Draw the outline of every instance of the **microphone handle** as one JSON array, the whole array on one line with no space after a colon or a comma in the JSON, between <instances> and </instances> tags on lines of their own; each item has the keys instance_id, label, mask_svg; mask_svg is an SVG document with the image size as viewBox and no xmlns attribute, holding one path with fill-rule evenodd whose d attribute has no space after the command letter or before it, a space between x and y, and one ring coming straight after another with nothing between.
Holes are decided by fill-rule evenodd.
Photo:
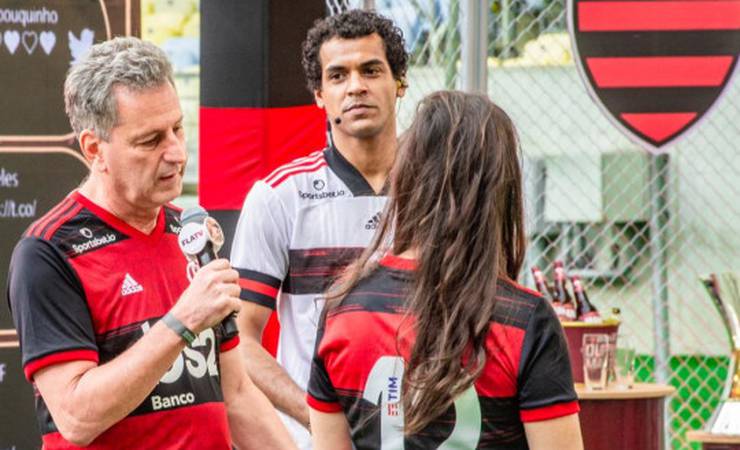
<instances>
[{"instance_id":1,"label":"microphone handle","mask_svg":"<svg viewBox=\"0 0 740 450\"><path fill-rule=\"evenodd\" d=\"M232 312L224 318L221 323L224 331L224 339L228 339L234 337L238 335L238 328L236 322L236 312Z\"/></svg>"},{"instance_id":2,"label":"microphone handle","mask_svg":"<svg viewBox=\"0 0 740 450\"><path fill-rule=\"evenodd\" d=\"M221 323L224 331L224 340L238 335L238 329L236 323L236 313L232 312L223 319ZM196 256L199 266L201 267L218 258L213 249L213 248L209 242L204 250Z\"/></svg>"}]
</instances>

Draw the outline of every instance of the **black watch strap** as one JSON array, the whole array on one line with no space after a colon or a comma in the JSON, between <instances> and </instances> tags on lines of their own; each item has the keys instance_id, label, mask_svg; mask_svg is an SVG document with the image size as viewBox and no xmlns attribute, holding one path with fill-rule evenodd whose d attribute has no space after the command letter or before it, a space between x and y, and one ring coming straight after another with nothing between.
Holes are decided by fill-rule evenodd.
<instances>
[{"instance_id":1,"label":"black watch strap","mask_svg":"<svg viewBox=\"0 0 740 450\"><path fill-rule=\"evenodd\" d=\"M188 344L192 344L196 337L196 335L179 320L169 312L160 320L179 336Z\"/></svg>"}]
</instances>

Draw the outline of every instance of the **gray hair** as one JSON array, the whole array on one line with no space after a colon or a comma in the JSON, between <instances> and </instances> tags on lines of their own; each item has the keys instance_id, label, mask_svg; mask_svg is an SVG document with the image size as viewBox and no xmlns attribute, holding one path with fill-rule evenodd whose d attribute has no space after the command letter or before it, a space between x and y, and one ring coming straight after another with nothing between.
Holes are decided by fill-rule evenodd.
<instances>
[{"instance_id":1,"label":"gray hair","mask_svg":"<svg viewBox=\"0 0 740 450\"><path fill-rule=\"evenodd\" d=\"M64 86L65 109L73 129L78 136L84 129L89 129L104 140L110 139L110 132L117 122L117 105L113 89L117 86L122 86L135 91L157 87L168 81L174 88L172 67L164 52L155 45L133 37L119 37L92 46L83 59L72 66L67 75Z\"/></svg>"}]
</instances>

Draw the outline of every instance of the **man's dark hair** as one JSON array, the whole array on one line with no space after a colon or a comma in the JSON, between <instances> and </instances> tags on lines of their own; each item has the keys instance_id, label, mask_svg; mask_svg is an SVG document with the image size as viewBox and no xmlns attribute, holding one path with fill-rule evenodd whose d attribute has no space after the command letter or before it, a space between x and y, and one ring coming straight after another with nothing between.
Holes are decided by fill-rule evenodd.
<instances>
[{"instance_id":1,"label":"man's dark hair","mask_svg":"<svg viewBox=\"0 0 740 450\"><path fill-rule=\"evenodd\" d=\"M404 78L406 74L408 59L408 55L405 51L403 33L392 21L374 12L355 9L340 14L317 20L308 32L302 48L302 63L306 76L308 89L312 92L321 88L322 73L319 55L321 46L327 41L333 38L350 39L360 38L376 33L383 39L387 59L395 79L405 82Z\"/></svg>"}]
</instances>

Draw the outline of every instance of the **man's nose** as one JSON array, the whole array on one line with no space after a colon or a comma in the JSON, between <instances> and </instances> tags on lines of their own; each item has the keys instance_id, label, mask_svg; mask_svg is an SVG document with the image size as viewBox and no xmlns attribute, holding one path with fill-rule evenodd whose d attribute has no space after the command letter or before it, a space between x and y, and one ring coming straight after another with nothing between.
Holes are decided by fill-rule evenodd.
<instances>
[{"instance_id":1,"label":"man's nose","mask_svg":"<svg viewBox=\"0 0 740 450\"><path fill-rule=\"evenodd\" d=\"M165 159L169 162L178 163L184 163L187 159L187 149L183 138L173 131L170 131L166 139L166 148L164 154Z\"/></svg>"},{"instance_id":2,"label":"man's nose","mask_svg":"<svg viewBox=\"0 0 740 450\"><path fill-rule=\"evenodd\" d=\"M348 93L353 94L363 93L367 90L366 81L359 72L354 71L349 73Z\"/></svg>"}]
</instances>

